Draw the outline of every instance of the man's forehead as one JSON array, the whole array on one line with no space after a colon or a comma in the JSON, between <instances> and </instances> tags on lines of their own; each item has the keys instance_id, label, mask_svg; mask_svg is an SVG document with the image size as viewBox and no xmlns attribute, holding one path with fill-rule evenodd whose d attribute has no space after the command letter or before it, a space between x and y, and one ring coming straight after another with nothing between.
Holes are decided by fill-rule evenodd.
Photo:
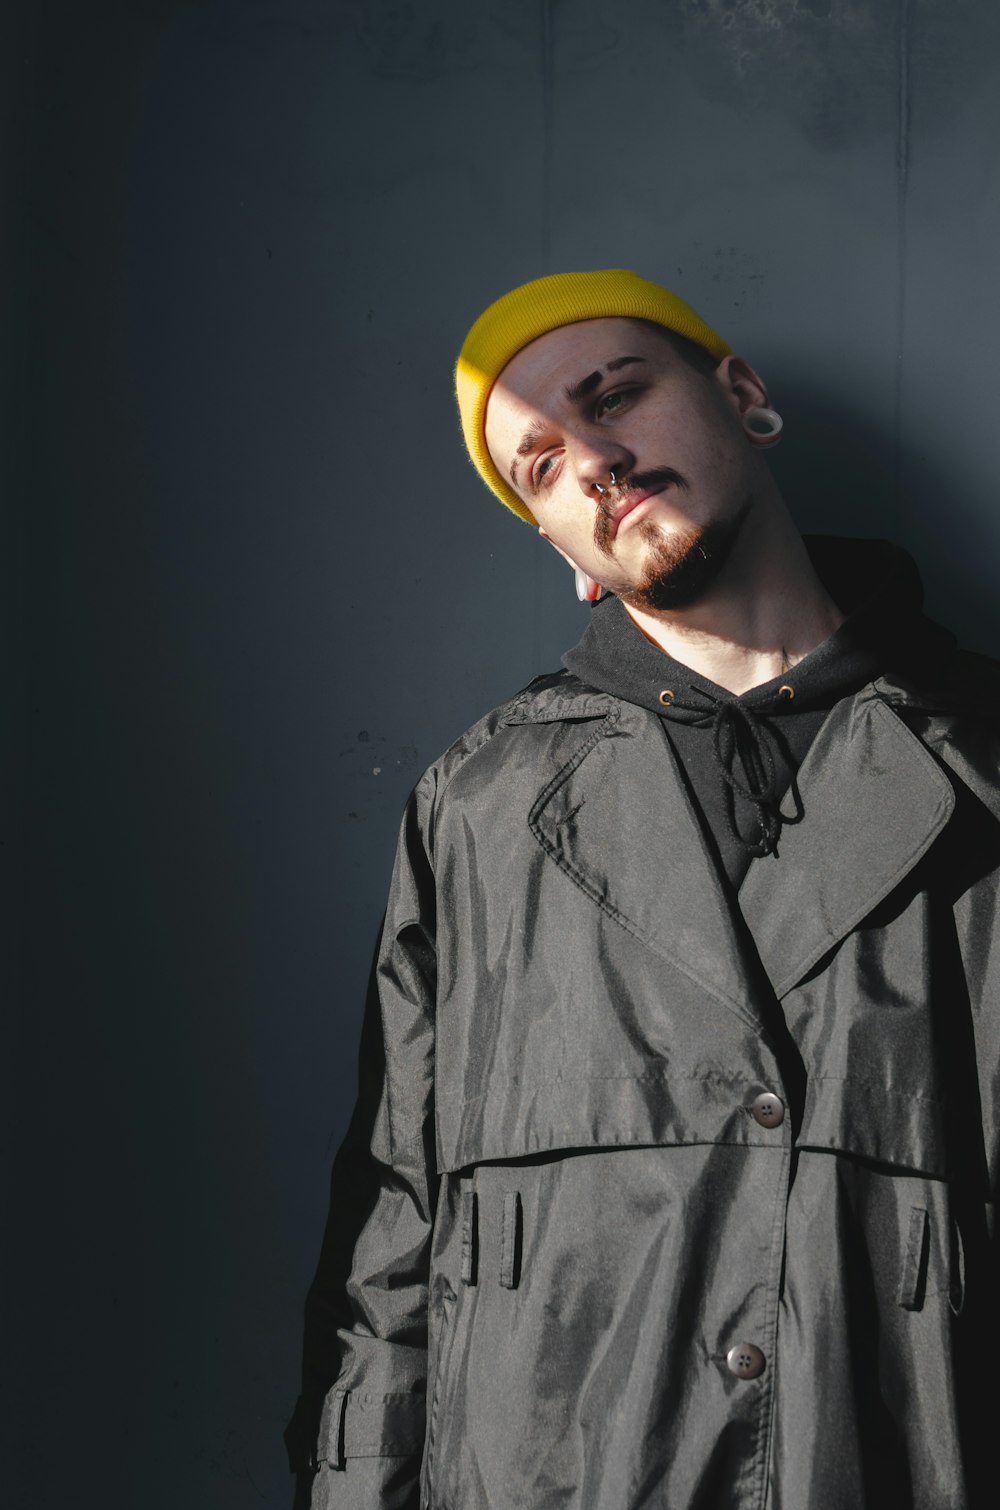
<instances>
[{"instance_id":1,"label":"man's forehead","mask_svg":"<svg viewBox=\"0 0 1000 1510\"><path fill-rule=\"evenodd\" d=\"M574 403L606 373L624 365L626 360L648 356L658 337L642 323L628 318L610 317L576 322L545 333L516 354L502 370L491 390L485 413L487 430L541 407L564 406Z\"/></svg>"},{"instance_id":2,"label":"man's forehead","mask_svg":"<svg viewBox=\"0 0 1000 1510\"><path fill-rule=\"evenodd\" d=\"M574 322L554 329L537 338L515 354L501 371L494 386L503 386L509 391L519 392L533 380L544 380L548 375L561 382L563 363L590 362L592 368L600 367L621 353L619 348L622 340L626 339L645 348L656 337L642 322L623 317L603 317Z\"/></svg>"}]
</instances>

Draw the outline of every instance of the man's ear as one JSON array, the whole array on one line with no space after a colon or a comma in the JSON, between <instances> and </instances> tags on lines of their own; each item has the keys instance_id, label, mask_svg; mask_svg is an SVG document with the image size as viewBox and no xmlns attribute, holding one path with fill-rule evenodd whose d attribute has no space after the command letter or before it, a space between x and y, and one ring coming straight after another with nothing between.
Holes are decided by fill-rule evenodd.
<instances>
[{"instance_id":1,"label":"man's ear","mask_svg":"<svg viewBox=\"0 0 1000 1510\"><path fill-rule=\"evenodd\" d=\"M730 354L721 361L715 371L715 377L728 401L735 407L737 413L740 417L753 407L769 407L768 390L762 378L743 358Z\"/></svg>"},{"instance_id":2,"label":"man's ear","mask_svg":"<svg viewBox=\"0 0 1000 1510\"><path fill-rule=\"evenodd\" d=\"M590 576L580 568L570 555L555 543L546 532L543 527L539 526L538 531L540 537L548 542L569 565L573 570L575 575L577 595L580 601L594 602L599 599L603 591L601 584Z\"/></svg>"}]
</instances>

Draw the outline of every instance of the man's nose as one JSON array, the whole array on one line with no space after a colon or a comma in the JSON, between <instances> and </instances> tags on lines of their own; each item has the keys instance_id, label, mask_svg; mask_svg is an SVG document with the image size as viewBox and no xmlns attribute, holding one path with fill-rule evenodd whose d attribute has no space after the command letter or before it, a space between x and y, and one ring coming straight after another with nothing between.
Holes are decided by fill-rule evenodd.
<instances>
[{"instance_id":1,"label":"man's nose","mask_svg":"<svg viewBox=\"0 0 1000 1510\"><path fill-rule=\"evenodd\" d=\"M581 489L591 498L598 498L602 490L619 485L634 467L635 457L626 448L616 443L597 445L582 442L578 451L576 470Z\"/></svg>"}]
</instances>

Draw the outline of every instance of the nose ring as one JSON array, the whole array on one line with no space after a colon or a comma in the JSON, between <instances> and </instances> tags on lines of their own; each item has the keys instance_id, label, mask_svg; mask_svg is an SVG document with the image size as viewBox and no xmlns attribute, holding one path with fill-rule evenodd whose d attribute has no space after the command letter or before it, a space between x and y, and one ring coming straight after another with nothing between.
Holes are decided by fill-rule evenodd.
<instances>
[{"instance_id":1,"label":"nose ring","mask_svg":"<svg viewBox=\"0 0 1000 1510\"><path fill-rule=\"evenodd\" d=\"M598 495L603 497L608 490L595 481L593 485ZM614 469L609 471L609 478L611 486L614 487L618 485Z\"/></svg>"}]
</instances>

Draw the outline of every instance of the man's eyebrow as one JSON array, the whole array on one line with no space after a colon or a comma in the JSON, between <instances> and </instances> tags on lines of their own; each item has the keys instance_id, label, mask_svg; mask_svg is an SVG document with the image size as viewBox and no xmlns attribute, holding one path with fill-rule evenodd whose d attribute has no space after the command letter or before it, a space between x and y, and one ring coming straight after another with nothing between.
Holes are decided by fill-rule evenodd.
<instances>
[{"instance_id":1,"label":"man's eyebrow","mask_svg":"<svg viewBox=\"0 0 1000 1510\"><path fill-rule=\"evenodd\" d=\"M510 469L510 476L512 484L516 487L517 483L517 467L519 459L529 454L547 427L544 420L536 420L523 435L517 447Z\"/></svg>"},{"instance_id":2,"label":"man's eyebrow","mask_svg":"<svg viewBox=\"0 0 1000 1510\"><path fill-rule=\"evenodd\" d=\"M600 383L604 374L600 370L593 372L576 384L570 385L564 389L565 396L571 403L575 403L590 394ZM644 362L646 360L638 356L625 355L611 360L606 363L606 371L613 372L631 364Z\"/></svg>"}]
</instances>

